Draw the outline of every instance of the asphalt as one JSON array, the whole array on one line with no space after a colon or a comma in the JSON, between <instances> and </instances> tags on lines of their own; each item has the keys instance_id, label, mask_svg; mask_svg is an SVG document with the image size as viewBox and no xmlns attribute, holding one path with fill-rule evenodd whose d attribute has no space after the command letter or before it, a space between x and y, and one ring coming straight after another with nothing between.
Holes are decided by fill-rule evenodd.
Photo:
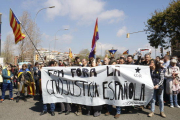
<instances>
[{"instance_id":1,"label":"asphalt","mask_svg":"<svg viewBox=\"0 0 180 120\"><path fill-rule=\"evenodd\" d=\"M42 110L42 101L39 101L37 96L33 98L28 98L26 103L21 99L17 104L15 100L13 101L8 100L8 96L9 92L7 90L6 94L6 98L4 102L2 103L0 103L0 120L55 120L59 119L64 120L93 120L91 119L98 120L113 120L114 118L114 116L113 115L107 116L104 115L105 111L105 109L99 117L93 117L93 115L89 116L86 116L85 110L83 110L83 115L79 116L76 116L73 111L68 115L63 114L59 115L58 112L60 111L60 107L58 104L56 105L55 116L51 116L51 114L50 113L40 116L40 114ZM170 120L180 120L180 108L171 108L167 105L166 104L164 110L167 117L166 118L162 118L159 114L159 108L160 107L156 106L155 115L152 117L147 117L147 115L150 111L149 109L145 109L142 111L138 110L137 108L133 108L130 112L126 112L126 111L123 107L122 112L122 113L119 119L124 120L165 120L163 119ZM15 93L18 91L14 90L14 97L16 98L16 94Z\"/></svg>"}]
</instances>

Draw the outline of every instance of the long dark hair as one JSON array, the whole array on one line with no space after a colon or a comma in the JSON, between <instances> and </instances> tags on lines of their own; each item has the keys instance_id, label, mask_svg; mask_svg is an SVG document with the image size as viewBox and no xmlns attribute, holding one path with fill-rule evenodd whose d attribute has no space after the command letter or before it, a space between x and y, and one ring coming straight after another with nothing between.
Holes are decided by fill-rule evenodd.
<instances>
[{"instance_id":1,"label":"long dark hair","mask_svg":"<svg viewBox=\"0 0 180 120\"><path fill-rule=\"evenodd\" d=\"M155 70L159 70L160 68L159 61L158 63L153 59L150 60L150 65L153 60L155 66ZM150 69L151 69L151 68L150 67Z\"/></svg>"}]
</instances>

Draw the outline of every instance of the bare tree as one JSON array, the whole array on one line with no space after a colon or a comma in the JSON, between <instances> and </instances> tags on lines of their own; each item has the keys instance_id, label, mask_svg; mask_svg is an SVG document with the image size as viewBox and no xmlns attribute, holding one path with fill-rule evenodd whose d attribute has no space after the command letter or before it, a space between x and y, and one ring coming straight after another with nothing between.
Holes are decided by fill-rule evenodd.
<instances>
[{"instance_id":1,"label":"bare tree","mask_svg":"<svg viewBox=\"0 0 180 120\"><path fill-rule=\"evenodd\" d=\"M2 55L4 58L4 60L5 62L13 64L14 60L14 46L15 48L14 44L15 46L13 38L10 34L8 35L7 36L3 47L3 51Z\"/></svg>"},{"instance_id":2,"label":"bare tree","mask_svg":"<svg viewBox=\"0 0 180 120\"><path fill-rule=\"evenodd\" d=\"M31 18L30 13L29 13L26 11L24 11L22 16L20 18L21 24L23 25L26 30L32 41L35 44L36 48L39 44L41 40L41 35L39 29ZM26 35L25 39L21 41L18 43L19 47L19 52L21 60L22 61L29 61L33 62L34 54L35 50L33 45L30 40L28 36ZM25 35L27 33L25 32L23 28L22 31Z\"/></svg>"}]
</instances>

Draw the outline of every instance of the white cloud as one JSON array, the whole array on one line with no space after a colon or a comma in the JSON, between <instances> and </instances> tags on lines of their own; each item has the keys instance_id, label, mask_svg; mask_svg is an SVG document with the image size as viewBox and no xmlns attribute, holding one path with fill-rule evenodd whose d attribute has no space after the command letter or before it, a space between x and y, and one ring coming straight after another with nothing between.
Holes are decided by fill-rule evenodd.
<instances>
[{"instance_id":1,"label":"white cloud","mask_svg":"<svg viewBox=\"0 0 180 120\"><path fill-rule=\"evenodd\" d=\"M104 12L103 12L99 15L99 19L102 20L110 20L109 23L119 22L117 21L122 20L123 20L125 16L124 12L117 9L113 9L115 10L108 10Z\"/></svg>"},{"instance_id":2,"label":"white cloud","mask_svg":"<svg viewBox=\"0 0 180 120\"><path fill-rule=\"evenodd\" d=\"M105 2L102 0L64 0L46 0L48 1L44 3L44 6L55 6L55 8L51 9L47 9L47 17L51 20L58 16L67 16L73 20L78 20L78 23L81 24L94 22L94 21L98 16L100 20L108 20L109 23L117 22L120 20L124 19L124 12L117 9L109 10L105 10L105 8L106 2Z\"/></svg>"},{"instance_id":3,"label":"white cloud","mask_svg":"<svg viewBox=\"0 0 180 120\"><path fill-rule=\"evenodd\" d=\"M37 0L24 0L21 5L22 7L26 9L30 7L31 5L31 7L37 5L36 2L37 4Z\"/></svg>"},{"instance_id":4,"label":"white cloud","mask_svg":"<svg viewBox=\"0 0 180 120\"><path fill-rule=\"evenodd\" d=\"M63 48L63 45L66 44L70 44L72 42L73 38L74 37L70 34L68 34L56 35L56 43L55 40L55 36L51 36L46 34L47 33L43 33L42 36L43 36L42 39L41 45L38 47L47 48L49 49L50 46L51 50L54 50L54 46L56 50L59 50L60 47Z\"/></svg>"},{"instance_id":5,"label":"white cloud","mask_svg":"<svg viewBox=\"0 0 180 120\"><path fill-rule=\"evenodd\" d=\"M57 36L58 42L61 43L65 43L70 44L72 42L73 36L69 34L64 34L61 36Z\"/></svg>"},{"instance_id":6,"label":"white cloud","mask_svg":"<svg viewBox=\"0 0 180 120\"><path fill-rule=\"evenodd\" d=\"M127 29L124 25L122 28L118 30L117 35L118 37L122 37L120 36L127 34Z\"/></svg>"}]
</instances>

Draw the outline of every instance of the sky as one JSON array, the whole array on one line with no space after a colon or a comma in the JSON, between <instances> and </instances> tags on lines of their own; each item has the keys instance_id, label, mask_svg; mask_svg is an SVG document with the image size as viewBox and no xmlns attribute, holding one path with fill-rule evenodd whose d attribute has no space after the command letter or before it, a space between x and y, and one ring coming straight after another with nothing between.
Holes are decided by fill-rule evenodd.
<instances>
[{"instance_id":1,"label":"sky","mask_svg":"<svg viewBox=\"0 0 180 120\"><path fill-rule=\"evenodd\" d=\"M151 18L151 14L156 10L162 10L166 8L171 0L0 0L0 13L2 13L2 21L1 32L2 46L8 34L12 34L12 30L9 24L9 9L11 8L17 17L20 17L24 11L28 11L34 21L36 14L37 14L36 23L42 35L41 37L42 43L37 47L49 49L56 50L62 52L67 52L70 47L73 53L78 53L83 49L87 49L91 50L91 46L94 29L96 18L98 18L99 39L97 43L97 55L101 55L101 49L104 56L105 51L113 48L118 50L119 53L123 53L125 51L129 49L129 53L132 54L139 48L148 48L152 49L152 57L156 56L155 55L154 48L150 47L147 38L148 33L144 32L140 32L135 34L130 34L130 38L126 38L126 34L139 31L146 29L145 24L147 24L147 20ZM55 6L55 8L51 8L45 9L37 13L41 8L49 7L51 6ZM156 55L160 55L158 48ZM57 39L55 43L55 35Z\"/></svg>"}]
</instances>

